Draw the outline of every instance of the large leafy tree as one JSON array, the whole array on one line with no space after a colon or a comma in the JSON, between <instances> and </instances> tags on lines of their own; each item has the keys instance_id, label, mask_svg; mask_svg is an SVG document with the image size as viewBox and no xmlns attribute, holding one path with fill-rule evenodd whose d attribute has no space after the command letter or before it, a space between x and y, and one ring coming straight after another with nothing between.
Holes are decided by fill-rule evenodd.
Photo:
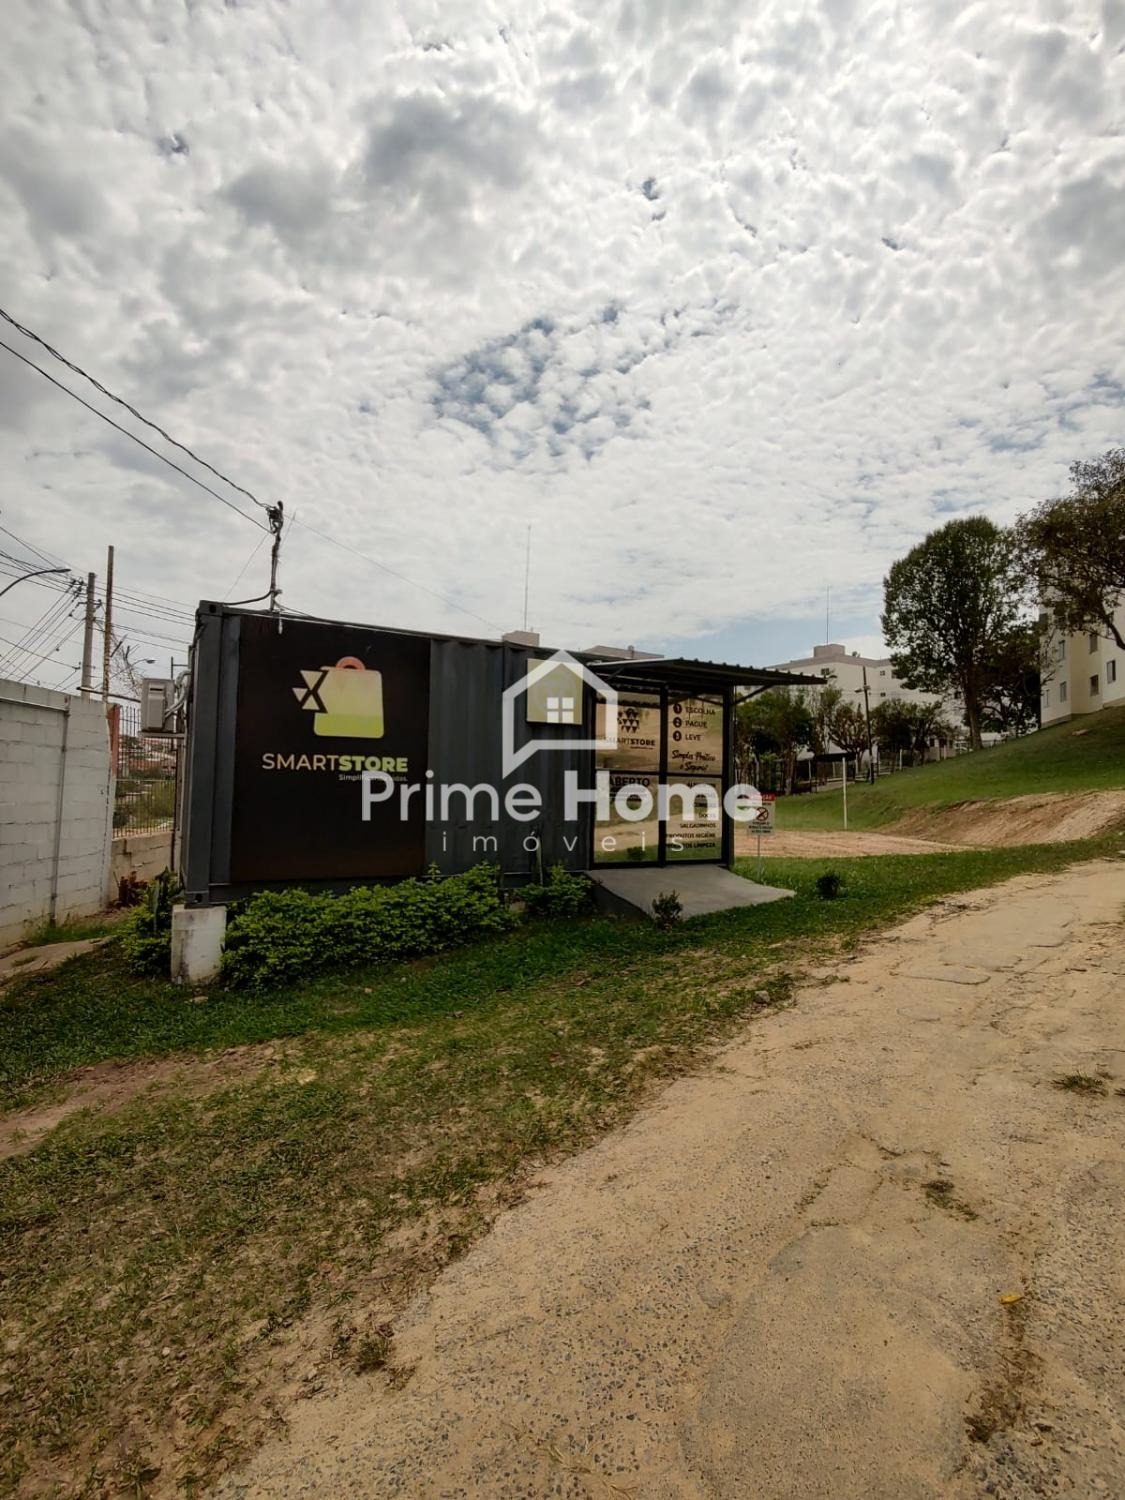
<instances>
[{"instance_id":1,"label":"large leafy tree","mask_svg":"<svg viewBox=\"0 0 1125 1500\"><path fill-rule=\"evenodd\" d=\"M837 706L831 720L831 737L840 748L850 756L858 757L868 750L869 745L867 724L865 714L857 705L844 702Z\"/></svg>"},{"instance_id":2,"label":"large leafy tree","mask_svg":"<svg viewBox=\"0 0 1125 1500\"><path fill-rule=\"evenodd\" d=\"M882 756L893 763L900 753L907 753L913 751L914 737L914 718L911 704L896 698L890 698L881 702L872 710L871 719L873 732Z\"/></svg>"},{"instance_id":3,"label":"large leafy tree","mask_svg":"<svg viewBox=\"0 0 1125 1500\"><path fill-rule=\"evenodd\" d=\"M982 703L982 725L987 731L1010 735L1023 735L1037 728L1040 721L1042 627L1033 621L1016 625L998 639L993 648L987 684Z\"/></svg>"},{"instance_id":4,"label":"large leafy tree","mask_svg":"<svg viewBox=\"0 0 1125 1500\"><path fill-rule=\"evenodd\" d=\"M982 703L989 679L991 653L996 642L1017 622L1022 600L1013 537L983 516L955 520L934 532L893 565L884 582L883 633L891 649L895 671L907 686L928 692L957 691L962 698L971 747L981 748Z\"/></svg>"},{"instance_id":5,"label":"large leafy tree","mask_svg":"<svg viewBox=\"0 0 1125 1500\"><path fill-rule=\"evenodd\" d=\"M828 680L822 688L809 690L806 700L810 711L810 734L809 745L815 756L822 756L828 754L830 742L833 738L832 728L834 716L842 705L843 691ZM802 689L801 693L804 698L806 690Z\"/></svg>"},{"instance_id":6,"label":"large leafy tree","mask_svg":"<svg viewBox=\"0 0 1125 1500\"><path fill-rule=\"evenodd\" d=\"M812 707L805 689L794 691L782 688L769 690L742 702L738 707L736 725L736 755L741 780L750 779L752 761L768 754L776 755L781 764L785 791L792 791L799 751L812 743L814 733Z\"/></svg>"},{"instance_id":7,"label":"large leafy tree","mask_svg":"<svg viewBox=\"0 0 1125 1500\"><path fill-rule=\"evenodd\" d=\"M926 752L935 740L947 744L952 743L955 736L955 729L946 719L943 705L938 701L913 703L907 705L912 734L912 749L920 764L924 761Z\"/></svg>"},{"instance_id":8,"label":"large leafy tree","mask_svg":"<svg viewBox=\"0 0 1125 1500\"><path fill-rule=\"evenodd\" d=\"M1115 448L1093 461L1073 463L1070 472L1072 489L1069 495L1044 502L1020 520L1016 528L1022 555L1030 575L1037 581L1041 599L1060 629L1067 632L1095 631L1113 640L1125 651L1125 637L1115 615L1125 601L1125 448Z\"/></svg>"}]
</instances>

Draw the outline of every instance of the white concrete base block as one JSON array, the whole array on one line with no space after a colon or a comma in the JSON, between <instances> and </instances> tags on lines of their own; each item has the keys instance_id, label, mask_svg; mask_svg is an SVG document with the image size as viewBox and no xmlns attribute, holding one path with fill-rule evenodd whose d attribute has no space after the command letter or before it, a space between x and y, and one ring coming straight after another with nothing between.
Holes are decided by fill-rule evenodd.
<instances>
[{"instance_id":1,"label":"white concrete base block","mask_svg":"<svg viewBox=\"0 0 1125 1500\"><path fill-rule=\"evenodd\" d=\"M190 907L179 905L173 908L171 939L171 974L173 979L204 984L219 974L227 914L226 906Z\"/></svg>"}]
</instances>

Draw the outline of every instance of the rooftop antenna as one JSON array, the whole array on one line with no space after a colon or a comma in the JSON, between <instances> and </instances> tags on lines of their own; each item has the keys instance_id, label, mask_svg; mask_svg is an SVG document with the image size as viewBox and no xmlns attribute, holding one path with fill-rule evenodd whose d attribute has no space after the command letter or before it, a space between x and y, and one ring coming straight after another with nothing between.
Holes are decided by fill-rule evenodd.
<instances>
[{"instance_id":1,"label":"rooftop antenna","mask_svg":"<svg viewBox=\"0 0 1125 1500\"><path fill-rule=\"evenodd\" d=\"M527 527L525 558L525 575L523 621L523 629L526 633L528 629L529 578L530 572L531 534L532 527L529 523Z\"/></svg>"}]
</instances>

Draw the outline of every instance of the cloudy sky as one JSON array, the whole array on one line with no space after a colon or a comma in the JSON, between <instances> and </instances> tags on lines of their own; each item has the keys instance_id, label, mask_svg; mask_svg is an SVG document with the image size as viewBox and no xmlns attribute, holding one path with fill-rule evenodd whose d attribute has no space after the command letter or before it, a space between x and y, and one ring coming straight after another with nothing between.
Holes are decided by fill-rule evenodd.
<instances>
[{"instance_id":1,"label":"cloudy sky","mask_svg":"<svg viewBox=\"0 0 1125 1500\"><path fill-rule=\"evenodd\" d=\"M388 624L490 635L522 624L525 545L531 525L530 620L552 644L623 643L763 663L801 652L823 637L825 589L833 591L833 634L861 646L877 637L881 575L896 556L951 515L983 511L1001 520L1064 486L1067 465L1125 437L1125 0L615 0L283 3L279 0L7 0L0 70L0 304L247 488L295 515L283 552L284 601L293 608ZM0 525L84 574L115 542L120 586L181 604L261 593L267 574L260 532L109 428L0 348ZM27 583L0 600L0 642L43 613L50 591ZM0 336L137 431L145 430L7 327ZM155 612L120 619L155 651L184 631ZM249 513L251 502L194 469Z\"/></svg>"}]
</instances>

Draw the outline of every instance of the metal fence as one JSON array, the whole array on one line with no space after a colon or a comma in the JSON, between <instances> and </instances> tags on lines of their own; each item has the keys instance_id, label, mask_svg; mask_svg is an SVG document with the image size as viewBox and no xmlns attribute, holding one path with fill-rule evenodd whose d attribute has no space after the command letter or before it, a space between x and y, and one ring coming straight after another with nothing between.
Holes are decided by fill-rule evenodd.
<instances>
[{"instance_id":1,"label":"metal fence","mask_svg":"<svg viewBox=\"0 0 1125 1500\"><path fill-rule=\"evenodd\" d=\"M171 830L174 824L181 740L165 736L146 736L139 733L139 710L135 704L122 704L111 709L111 731L116 777L113 829L115 838L134 833Z\"/></svg>"}]
</instances>

